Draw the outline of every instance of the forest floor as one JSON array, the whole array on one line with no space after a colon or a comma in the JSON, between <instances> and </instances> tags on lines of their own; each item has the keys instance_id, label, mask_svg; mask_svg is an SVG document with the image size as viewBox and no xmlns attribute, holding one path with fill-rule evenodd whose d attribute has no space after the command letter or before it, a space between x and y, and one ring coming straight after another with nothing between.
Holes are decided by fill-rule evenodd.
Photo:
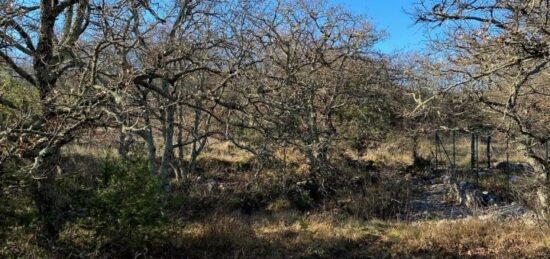
<instances>
[{"instance_id":1,"label":"forest floor","mask_svg":"<svg viewBox=\"0 0 550 259\"><path fill-rule=\"evenodd\" d=\"M470 217L489 218L494 217L494 218L511 220L524 219L533 219L537 216L525 207L514 201L505 201L497 202L489 206L480 206L473 208L469 208L452 197L450 197L450 188L452 188L448 182L446 175L423 177L418 177L414 179L412 184L413 188L408 217L405 219L411 221L434 220L457 220ZM481 188L479 191L484 192Z\"/></svg>"},{"instance_id":2,"label":"forest floor","mask_svg":"<svg viewBox=\"0 0 550 259\"><path fill-rule=\"evenodd\" d=\"M431 176L413 176L409 182L411 190L406 216L394 219L365 219L352 215L347 215L338 210L325 210L303 213L292 210L277 210L265 214L259 213L250 215L234 214L219 214L212 219L200 220L187 226L178 236L184 239L177 243L191 251L202 251L202 254L184 254L191 257L203 257L213 256L235 258L255 258L259 257L276 258L455 258L459 257L488 258L548 258L550 254L550 238L546 227L535 220L534 215L516 202L501 202L491 206L470 209L449 198L449 185L445 183L445 176Z\"/></svg>"},{"instance_id":3,"label":"forest floor","mask_svg":"<svg viewBox=\"0 0 550 259\"><path fill-rule=\"evenodd\" d=\"M412 187L413 187L408 218L405 219L411 221L434 220L451 220L464 218L468 216L472 216L473 212L463 205L449 198L449 186L444 182L443 177L429 177L428 179L424 178L419 178L413 179Z\"/></svg>"},{"instance_id":4,"label":"forest floor","mask_svg":"<svg viewBox=\"0 0 550 259\"><path fill-rule=\"evenodd\" d=\"M250 171L222 170L227 164L217 164L209 160L207 171L200 180L176 190L166 211L170 220L151 227L131 227L133 238L117 239L100 235L101 227L92 228L78 221L66 222L56 250L46 250L37 245L33 228L13 228L7 232L4 244L0 246L0 257L11 258L62 258L69 257L92 258L338 258L456 258L460 257L487 258L550 258L550 232L548 226L536 219L535 214L514 202L501 202L491 206L469 209L448 195L450 188L444 175L430 172L408 174L398 171L388 171L390 179L381 178L375 182L369 182L364 195L355 184L347 186L350 196L305 212L290 205L288 196L278 196L250 213L243 209L243 205L258 205L253 201L269 198L270 187L277 185L278 175L265 174L256 179ZM87 168L102 168L99 160L93 163L88 159L80 159L88 163ZM393 211L395 204L406 207ZM385 207L380 204L385 203L392 206ZM389 209L393 214L385 215ZM384 215L374 215L375 211Z\"/></svg>"}]
</instances>

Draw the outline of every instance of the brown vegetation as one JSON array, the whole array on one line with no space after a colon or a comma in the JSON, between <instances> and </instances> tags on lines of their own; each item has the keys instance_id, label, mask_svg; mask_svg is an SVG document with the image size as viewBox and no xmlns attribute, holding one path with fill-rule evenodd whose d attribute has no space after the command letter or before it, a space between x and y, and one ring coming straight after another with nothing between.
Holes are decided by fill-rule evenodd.
<instances>
[{"instance_id":1,"label":"brown vegetation","mask_svg":"<svg viewBox=\"0 0 550 259\"><path fill-rule=\"evenodd\" d=\"M30 1L0 0L0 257L48 258L177 257L205 258L370 257L550 257L548 184L550 177L548 151L550 137L549 40L549 0L516 1L419 0L412 14L419 24L441 27L441 37L430 39L427 50L398 59L377 53L373 46L385 36L364 17L323 0L208 0L204 1L52 0Z\"/></svg>"}]
</instances>

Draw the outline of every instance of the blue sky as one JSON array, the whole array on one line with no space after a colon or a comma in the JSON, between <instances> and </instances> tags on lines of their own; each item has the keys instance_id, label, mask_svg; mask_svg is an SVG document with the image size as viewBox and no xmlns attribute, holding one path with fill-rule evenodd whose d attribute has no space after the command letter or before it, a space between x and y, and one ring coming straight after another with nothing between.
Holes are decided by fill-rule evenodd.
<instances>
[{"instance_id":1,"label":"blue sky","mask_svg":"<svg viewBox=\"0 0 550 259\"><path fill-rule=\"evenodd\" d=\"M414 25L414 20L403 10L410 11L412 10L414 0L331 0L333 3L341 5L346 9L351 11L356 14L364 15L368 17L377 29L386 31L388 35L387 39L375 46L377 50L385 53L389 53L395 50L402 51L410 51L421 50L424 44L424 40L423 27L418 25Z\"/></svg>"}]
</instances>

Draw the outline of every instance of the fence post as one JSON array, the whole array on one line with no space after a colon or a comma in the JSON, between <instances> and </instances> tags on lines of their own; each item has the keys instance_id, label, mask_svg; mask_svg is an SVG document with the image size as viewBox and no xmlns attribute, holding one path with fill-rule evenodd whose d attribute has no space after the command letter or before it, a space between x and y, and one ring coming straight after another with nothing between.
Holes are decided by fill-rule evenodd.
<instances>
[{"instance_id":1,"label":"fence post","mask_svg":"<svg viewBox=\"0 0 550 259\"><path fill-rule=\"evenodd\" d=\"M474 171L475 167L475 158L476 160L475 151L475 134L473 133L471 133L471 168L472 172Z\"/></svg>"},{"instance_id":2,"label":"fence post","mask_svg":"<svg viewBox=\"0 0 550 259\"><path fill-rule=\"evenodd\" d=\"M506 139L506 165L505 169L504 169L507 176L508 189L510 189L511 185L511 174L509 168L510 167L509 160L509 141L510 137L509 132L507 132Z\"/></svg>"},{"instance_id":3,"label":"fence post","mask_svg":"<svg viewBox=\"0 0 550 259\"><path fill-rule=\"evenodd\" d=\"M456 169L456 131L453 131L452 139L453 143L453 173L455 173Z\"/></svg>"},{"instance_id":4,"label":"fence post","mask_svg":"<svg viewBox=\"0 0 550 259\"><path fill-rule=\"evenodd\" d=\"M479 167L479 136L477 133L475 136L475 169L477 170Z\"/></svg>"},{"instance_id":5,"label":"fence post","mask_svg":"<svg viewBox=\"0 0 550 259\"><path fill-rule=\"evenodd\" d=\"M549 153L549 144L550 140L546 140L545 145L545 153L546 163L548 168L546 168L546 178L549 185L550 183L550 168L549 161L550 163Z\"/></svg>"},{"instance_id":6,"label":"fence post","mask_svg":"<svg viewBox=\"0 0 550 259\"><path fill-rule=\"evenodd\" d=\"M435 145L435 170L439 169L438 168L438 159L439 151L438 138L438 134L436 131L435 136L435 143L434 141Z\"/></svg>"},{"instance_id":7,"label":"fence post","mask_svg":"<svg viewBox=\"0 0 550 259\"><path fill-rule=\"evenodd\" d=\"M487 163L487 169L491 169L491 138L490 134L487 138L487 143L486 147L487 157L488 162Z\"/></svg>"},{"instance_id":8,"label":"fence post","mask_svg":"<svg viewBox=\"0 0 550 259\"><path fill-rule=\"evenodd\" d=\"M506 164L508 168L509 165L509 135L507 135L506 144Z\"/></svg>"}]
</instances>

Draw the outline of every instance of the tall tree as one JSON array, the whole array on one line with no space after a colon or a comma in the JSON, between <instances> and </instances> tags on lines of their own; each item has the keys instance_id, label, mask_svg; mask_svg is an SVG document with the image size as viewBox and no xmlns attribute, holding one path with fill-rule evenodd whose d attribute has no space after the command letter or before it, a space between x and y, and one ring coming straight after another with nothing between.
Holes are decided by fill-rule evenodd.
<instances>
[{"instance_id":1,"label":"tall tree","mask_svg":"<svg viewBox=\"0 0 550 259\"><path fill-rule=\"evenodd\" d=\"M61 147L73 140L80 130L90 125L100 115L93 109L102 103L102 94L93 88L98 56L107 43L100 39L94 39L93 34L85 35L97 13L96 5L87 0L43 0L34 5L28 1L10 1L0 2L0 61L9 68L12 74L32 86L37 95L35 102L38 108L32 112L22 113L17 123L1 124L0 135L4 158L15 159L20 170L28 172L33 178L32 187L33 197L43 224L43 233L52 238L56 237L60 227L60 209L57 203L55 189L56 165ZM9 109L17 109L18 107L4 106Z\"/></svg>"}]
</instances>

